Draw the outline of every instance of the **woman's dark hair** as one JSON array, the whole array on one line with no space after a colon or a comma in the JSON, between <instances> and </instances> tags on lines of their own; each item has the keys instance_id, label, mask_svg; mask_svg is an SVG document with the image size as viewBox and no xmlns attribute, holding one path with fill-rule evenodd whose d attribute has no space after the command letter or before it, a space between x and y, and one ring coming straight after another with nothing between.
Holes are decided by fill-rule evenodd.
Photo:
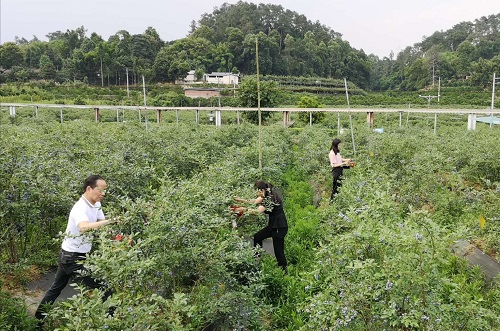
<instances>
[{"instance_id":1,"label":"woman's dark hair","mask_svg":"<svg viewBox=\"0 0 500 331\"><path fill-rule=\"evenodd\" d=\"M90 186L92 189L96 187L97 185L97 181L100 180L104 180L101 176L97 175L91 175L85 179L83 187L83 192L85 192L87 187Z\"/></svg>"},{"instance_id":2,"label":"woman's dark hair","mask_svg":"<svg viewBox=\"0 0 500 331\"><path fill-rule=\"evenodd\" d=\"M281 204L282 202L282 198L280 194L276 188L270 183L266 182L262 180L257 180L254 185L254 189L265 190L265 196L267 197L269 196L274 203Z\"/></svg>"},{"instance_id":3,"label":"woman's dark hair","mask_svg":"<svg viewBox=\"0 0 500 331\"><path fill-rule=\"evenodd\" d=\"M339 150L338 146L341 142L342 141L338 138L334 138L332 142L332 144L330 150L333 150L335 154L338 154L339 152Z\"/></svg>"}]
</instances>

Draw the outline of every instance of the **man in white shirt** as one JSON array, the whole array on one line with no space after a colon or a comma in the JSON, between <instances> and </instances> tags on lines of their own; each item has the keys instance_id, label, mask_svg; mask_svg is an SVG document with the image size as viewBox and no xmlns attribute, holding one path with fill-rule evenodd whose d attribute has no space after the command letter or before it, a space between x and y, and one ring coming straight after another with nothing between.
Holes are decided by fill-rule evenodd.
<instances>
[{"instance_id":1,"label":"man in white shirt","mask_svg":"<svg viewBox=\"0 0 500 331\"><path fill-rule=\"evenodd\" d=\"M58 267L54 281L52 285L43 298L34 316L40 320L44 319L45 315L43 311L45 306L48 304L52 305L73 276L77 276L87 287L104 289L105 286L91 277L91 276L79 261L84 260L92 247L92 233L86 233L90 230L116 222L116 220L106 220L101 207L101 202L106 193L107 185L105 180L101 176L93 175L87 178L84 183L84 192L80 199L74 205L70 213L61 250L59 256ZM103 300L106 300L112 292L108 289L104 295Z\"/></svg>"}]
</instances>

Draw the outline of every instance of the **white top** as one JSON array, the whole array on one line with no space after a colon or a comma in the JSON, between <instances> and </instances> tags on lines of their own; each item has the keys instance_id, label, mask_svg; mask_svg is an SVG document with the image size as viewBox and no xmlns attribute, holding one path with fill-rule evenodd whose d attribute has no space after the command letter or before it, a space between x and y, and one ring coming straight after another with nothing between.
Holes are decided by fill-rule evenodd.
<instances>
[{"instance_id":1,"label":"white top","mask_svg":"<svg viewBox=\"0 0 500 331\"><path fill-rule=\"evenodd\" d=\"M62 243L62 249L69 252L86 253L90 252L92 245L91 243L92 239L92 235L88 233L81 234L78 224L83 221L88 221L89 223L93 223L99 220L103 220L105 219L100 202L96 202L94 206L82 195L80 199L74 205L70 213L64 239Z\"/></svg>"},{"instance_id":2,"label":"white top","mask_svg":"<svg viewBox=\"0 0 500 331\"><path fill-rule=\"evenodd\" d=\"M336 155L333 150L330 150L329 154L329 158L331 167L333 167L334 164L337 164L342 163L342 158L339 151Z\"/></svg>"}]
</instances>

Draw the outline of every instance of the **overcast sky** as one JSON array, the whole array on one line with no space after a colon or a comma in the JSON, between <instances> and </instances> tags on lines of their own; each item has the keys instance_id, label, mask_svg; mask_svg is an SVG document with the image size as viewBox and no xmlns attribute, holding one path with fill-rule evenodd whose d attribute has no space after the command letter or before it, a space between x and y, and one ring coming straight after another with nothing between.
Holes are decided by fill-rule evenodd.
<instances>
[{"instance_id":1,"label":"overcast sky","mask_svg":"<svg viewBox=\"0 0 500 331\"><path fill-rule=\"evenodd\" d=\"M305 15L309 21L317 21L342 34L344 39L357 49L362 49L368 54L374 54L380 57L388 56L392 50L395 53L422 40L423 36L429 36L436 31L446 30L461 22L472 21L481 17L500 13L500 0L270 0L268 1L245 1L256 3L270 3L282 5L286 9ZM0 0L0 43L14 41L16 36L30 40L35 36L44 42L48 33L59 31L73 30L83 25L87 32L88 37L94 31L106 40L120 30L125 30L132 34L141 34L150 26L156 29L162 40L169 41L183 38L188 34L191 21L198 21L203 13L212 13L214 7L221 6L224 2L237 4L237 1L195 0L91 0L82 1L62 0Z\"/></svg>"}]
</instances>

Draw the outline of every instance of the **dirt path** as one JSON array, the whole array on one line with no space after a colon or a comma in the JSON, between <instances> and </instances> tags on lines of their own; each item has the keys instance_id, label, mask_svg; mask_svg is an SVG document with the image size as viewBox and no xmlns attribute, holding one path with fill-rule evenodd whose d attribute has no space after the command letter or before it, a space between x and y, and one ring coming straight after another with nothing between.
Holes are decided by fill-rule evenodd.
<instances>
[{"instance_id":1,"label":"dirt path","mask_svg":"<svg viewBox=\"0 0 500 331\"><path fill-rule=\"evenodd\" d=\"M38 306L46 292L50 287L55 277L56 267L43 274L40 278L29 283L20 291L14 294L14 296L22 299L25 301L29 315L33 317ZM72 287L68 285L62 292L56 301L57 302L69 298L78 292Z\"/></svg>"},{"instance_id":2,"label":"dirt path","mask_svg":"<svg viewBox=\"0 0 500 331\"><path fill-rule=\"evenodd\" d=\"M18 292L13 296L24 299L30 316L34 316L36 310L43 297L52 284L55 276L56 268L54 268L44 274L38 279L26 285L22 292ZM78 292L68 284L56 301L56 302L70 298ZM274 252L272 239L267 239L263 241L263 249L269 254L274 256ZM253 245L253 239L251 238L246 239Z\"/></svg>"}]
</instances>

